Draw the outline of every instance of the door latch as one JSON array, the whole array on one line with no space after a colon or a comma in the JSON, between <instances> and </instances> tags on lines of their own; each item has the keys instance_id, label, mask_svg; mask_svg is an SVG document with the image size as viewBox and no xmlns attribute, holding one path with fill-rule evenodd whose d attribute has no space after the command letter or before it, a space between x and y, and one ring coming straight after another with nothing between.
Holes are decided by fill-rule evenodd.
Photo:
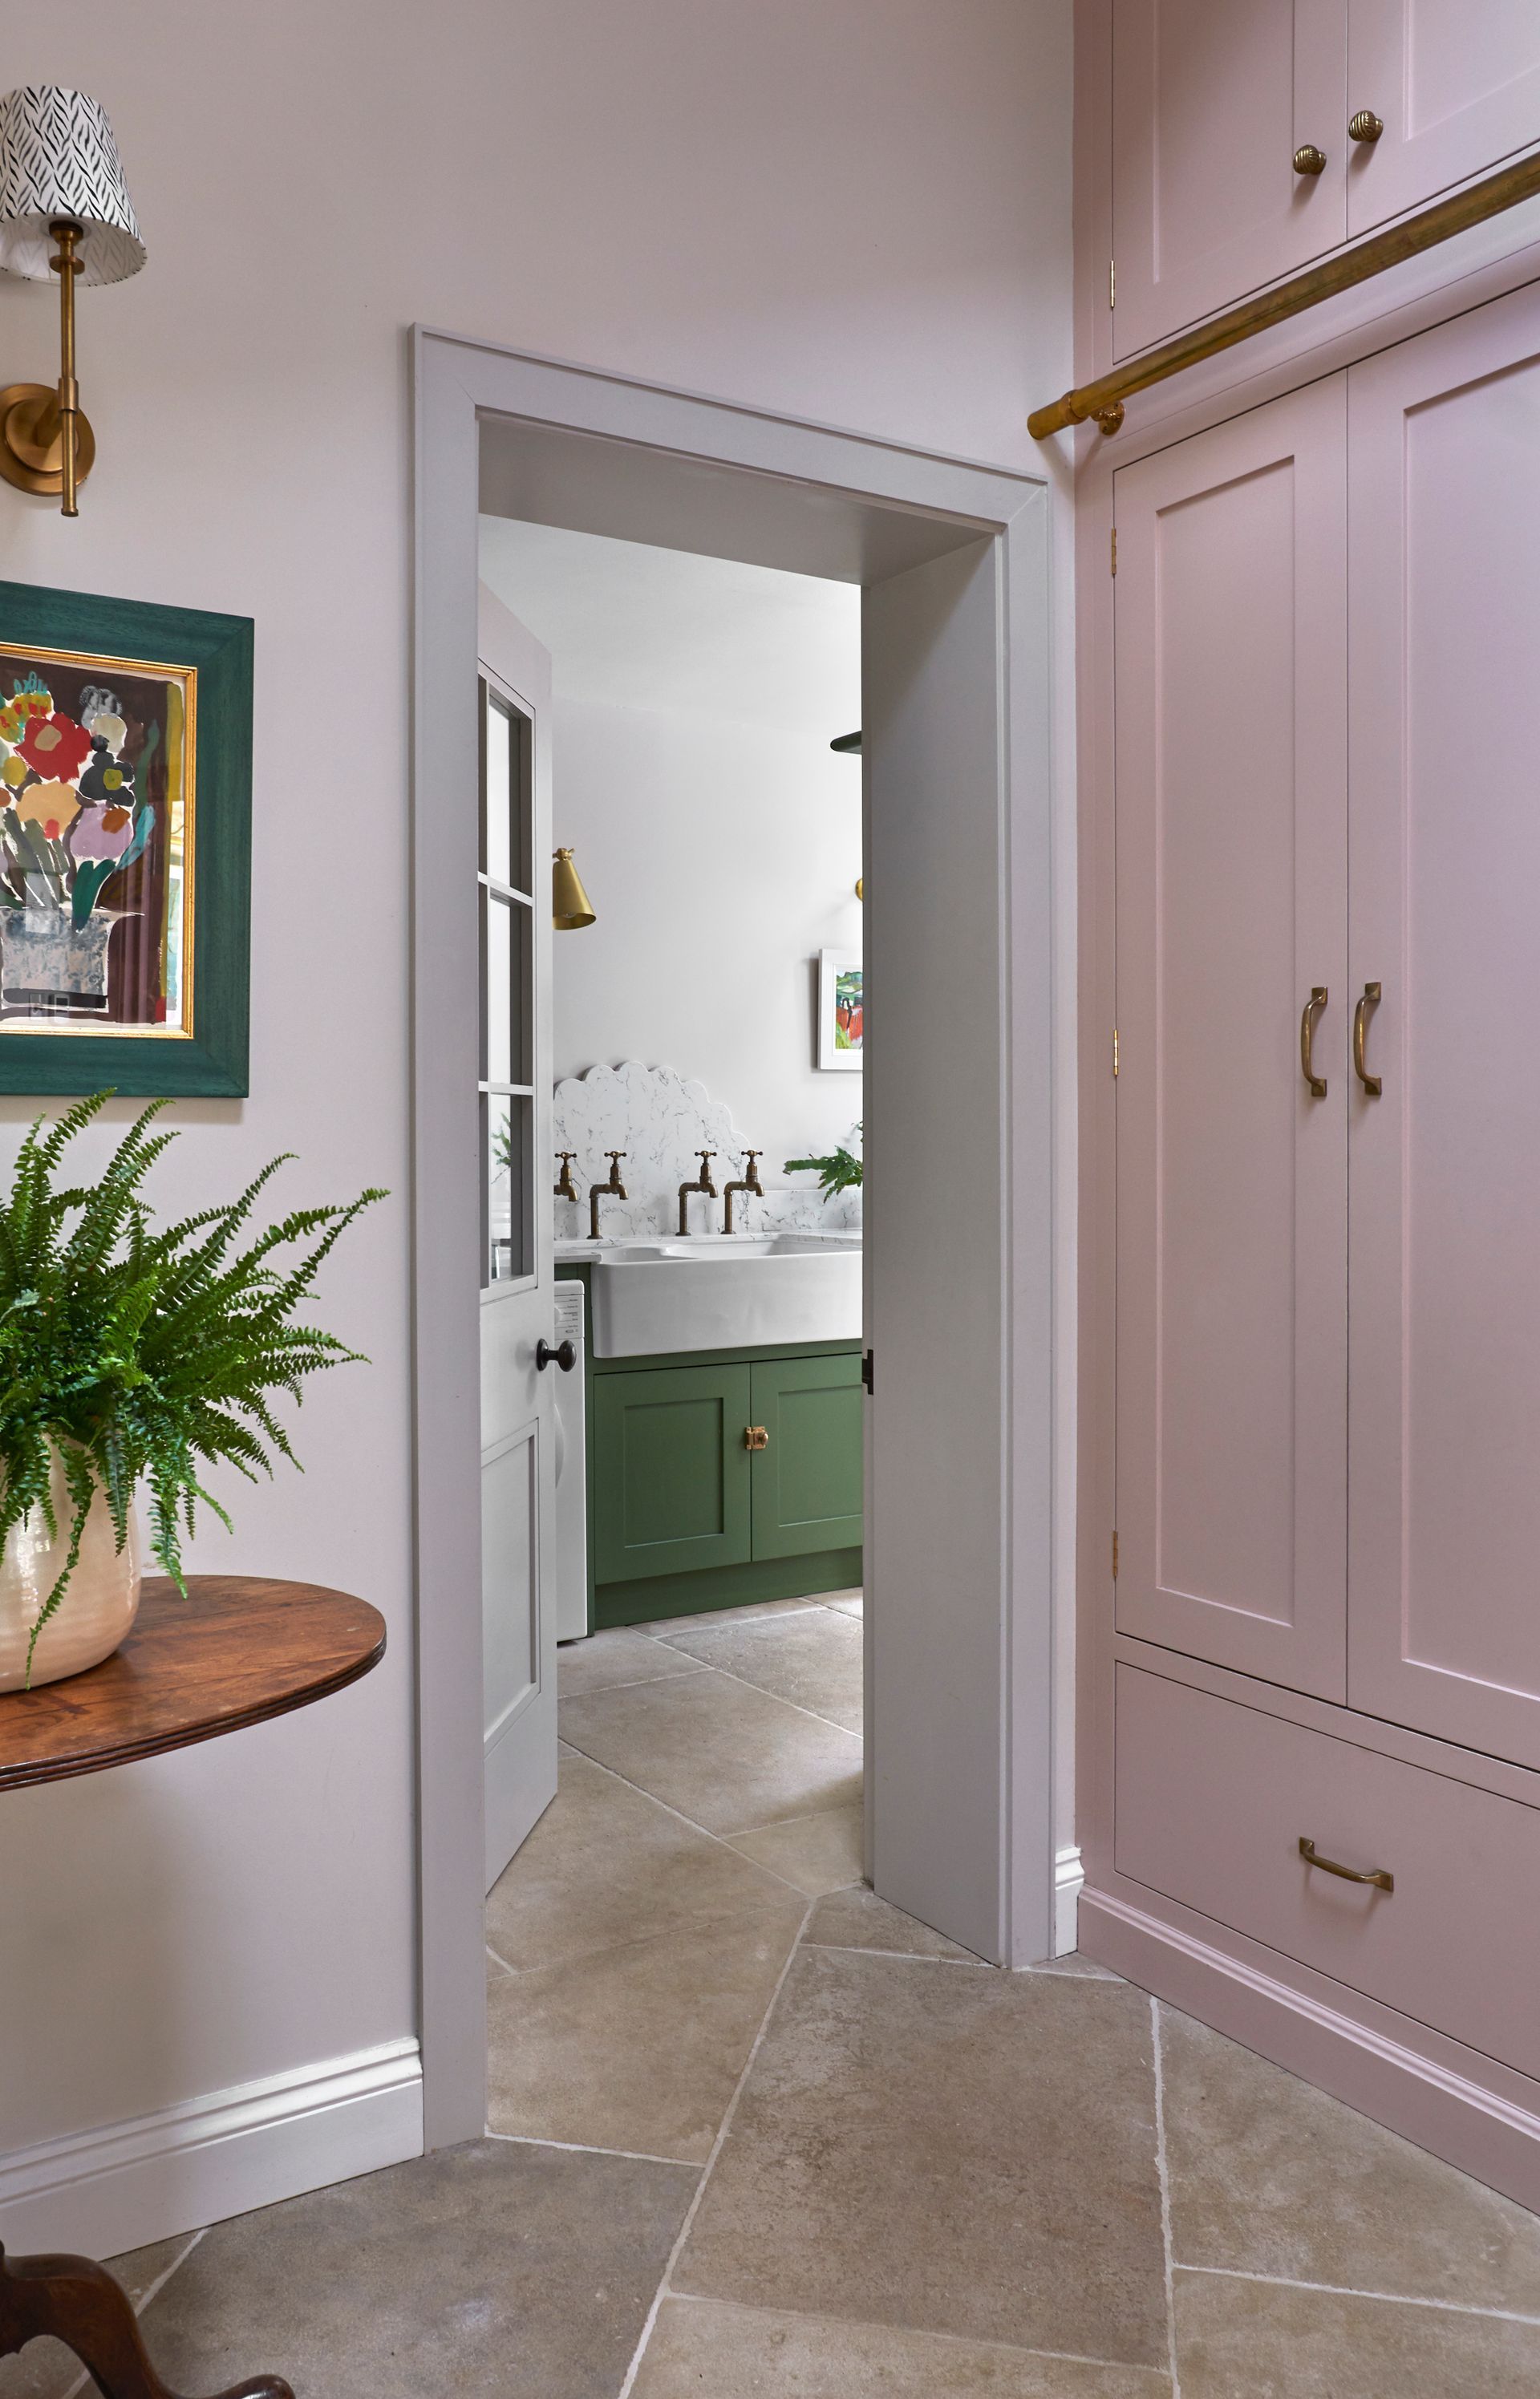
<instances>
[{"instance_id":1,"label":"door latch","mask_svg":"<svg viewBox=\"0 0 1540 2399\"><path fill-rule=\"evenodd\" d=\"M769 1432L763 1426L749 1426L744 1429L744 1446L750 1452L765 1451L769 1445Z\"/></svg>"}]
</instances>

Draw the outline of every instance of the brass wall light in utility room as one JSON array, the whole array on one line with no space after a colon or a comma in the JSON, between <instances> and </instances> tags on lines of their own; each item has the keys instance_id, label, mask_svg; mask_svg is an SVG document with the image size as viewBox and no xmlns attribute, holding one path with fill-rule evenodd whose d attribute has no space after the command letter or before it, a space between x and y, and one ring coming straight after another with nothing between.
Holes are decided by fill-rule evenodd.
<instances>
[{"instance_id":1,"label":"brass wall light in utility room","mask_svg":"<svg viewBox=\"0 0 1540 2399\"><path fill-rule=\"evenodd\" d=\"M24 492L61 496L62 515L77 516L77 488L89 472L96 454L93 429L80 409L75 372L75 288L122 280L142 268L145 253L108 119L100 104L87 94L61 87L20 87L0 98L0 267L27 279L46 280L57 273L61 286L61 369L57 387L21 383L0 387L0 476Z\"/></svg>"},{"instance_id":2,"label":"brass wall light in utility room","mask_svg":"<svg viewBox=\"0 0 1540 2399\"><path fill-rule=\"evenodd\" d=\"M558 847L554 854L552 887L553 928L560 930L581 929L596 922L596 914L574 862L571 847Z\"/></svg>"},{"instance_id":3,"label":"brass wall light in utility room","mask_svg":"<svg viewBox=\"0 0 1540 2399\"><path fill-rule=\"evenodd\" d=\"M858 729L831 739L830 745L831 752L848 755L859 755L862 752L862 731ZM865 902L864 876L858 879L854 888L856 899Z\"/></svg>"}]
</instances>

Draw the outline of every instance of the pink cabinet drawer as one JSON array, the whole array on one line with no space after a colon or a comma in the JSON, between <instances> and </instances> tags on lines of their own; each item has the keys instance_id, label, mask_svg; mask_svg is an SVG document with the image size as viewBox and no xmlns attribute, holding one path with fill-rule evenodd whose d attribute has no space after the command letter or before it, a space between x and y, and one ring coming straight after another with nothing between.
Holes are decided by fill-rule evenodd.
<instances>
[{"instance_id":1,"label":"pink cabinet drawer","mask_svg":"<svg viewBox=\"0 0 1540 2399\"><path fill-rule=\"evenodd\" d=\"M1118 1667L1114 1862L1118 1872L1521 2071L1540 2077L1540 1810L1127 1665ZM1302 1836L1327 1858L1358 1870L1386 1869L1395 1878L1392 1892L1336 1878L1301 1857Z\"/></svg>"}]
</instances>

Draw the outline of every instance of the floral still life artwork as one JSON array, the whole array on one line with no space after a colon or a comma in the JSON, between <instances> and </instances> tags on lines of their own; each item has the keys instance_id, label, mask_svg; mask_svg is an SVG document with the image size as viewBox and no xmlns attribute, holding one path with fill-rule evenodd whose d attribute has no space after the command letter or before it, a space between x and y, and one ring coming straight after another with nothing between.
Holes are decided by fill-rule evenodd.
<instances>
[{"instance_id":1,"label":"floral still life artwork","mask_svg":"<svg viewBox=\"0 0 1540 2399\"><path fill-rule=\"evenodd\" d=\"M36 1029L95 1025L181 1028L187 992L185 945L192 821L187 674L114 660L70 660L25 650L0 648L0 1021Z\"/></svg>"},{"instance_id":2,"label":"floral still life artwork","mask_svg":"<svg viewBox=\"0 0 1540 2399\"><path fill-rule=\"evenodd\" d=\"M826 950L820 954L818 986L818 1067L824 1069L860 1071L864 1064L865 1009L863 963L860 955Z\"/></svg>"},{"instance_id":3,"label":"floral still life artwork","mask_svg":"<svg viewBox=\"0 0 1540 2399\"><path fill-rule=\"evenodd\" d=\"M249 618L0 581L0 1092L83 1093L107 1089L140 1096L241 1095L248 1088L253 624Z\"/></svg>"}]
</instances>

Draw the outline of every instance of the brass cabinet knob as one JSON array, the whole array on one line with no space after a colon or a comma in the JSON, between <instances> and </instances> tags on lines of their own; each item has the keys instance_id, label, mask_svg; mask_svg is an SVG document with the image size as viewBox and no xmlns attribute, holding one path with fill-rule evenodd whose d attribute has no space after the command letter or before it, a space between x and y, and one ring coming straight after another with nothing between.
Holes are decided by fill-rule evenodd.
<instances>
[{"instance_id":1,"label":"brass cabinet knob","mask_svg":"<svg viewBox=\"0 0 1540 2399\"><path fill-rule=\"evenodd\" d=\"M746 1449L751 1452L761 1452L769 1447L769 1434L767 1429L762 1426L750 1426L744 1429L744 1443Z\"/></svg>"},{"instance_id":2,"label":"brass cabinet knob","mask_svg":"<svg viewBox=\"0 0 1540 2399\"><path fill-rule=\"evenodd\" d=\"M1385 129L1384 120L1371 110L1358 110L1349 120L1348 132L1354 142L1365 144L1372 144L1380 139Z\"/></svg>"},{"instance_id":3,"label":"brass cabinet knob","mask_svg":"<svg viewBox=\"0 0 1540 2399\"><path fill-rule=\"evenodd\" d=\"M1316 177L1323 172L1328 163L1326 154L1315 144L1305 143L1297 148L1293 155L1292 164L1295 173L1304 177Z\"/></svg>"}]
</instances>

